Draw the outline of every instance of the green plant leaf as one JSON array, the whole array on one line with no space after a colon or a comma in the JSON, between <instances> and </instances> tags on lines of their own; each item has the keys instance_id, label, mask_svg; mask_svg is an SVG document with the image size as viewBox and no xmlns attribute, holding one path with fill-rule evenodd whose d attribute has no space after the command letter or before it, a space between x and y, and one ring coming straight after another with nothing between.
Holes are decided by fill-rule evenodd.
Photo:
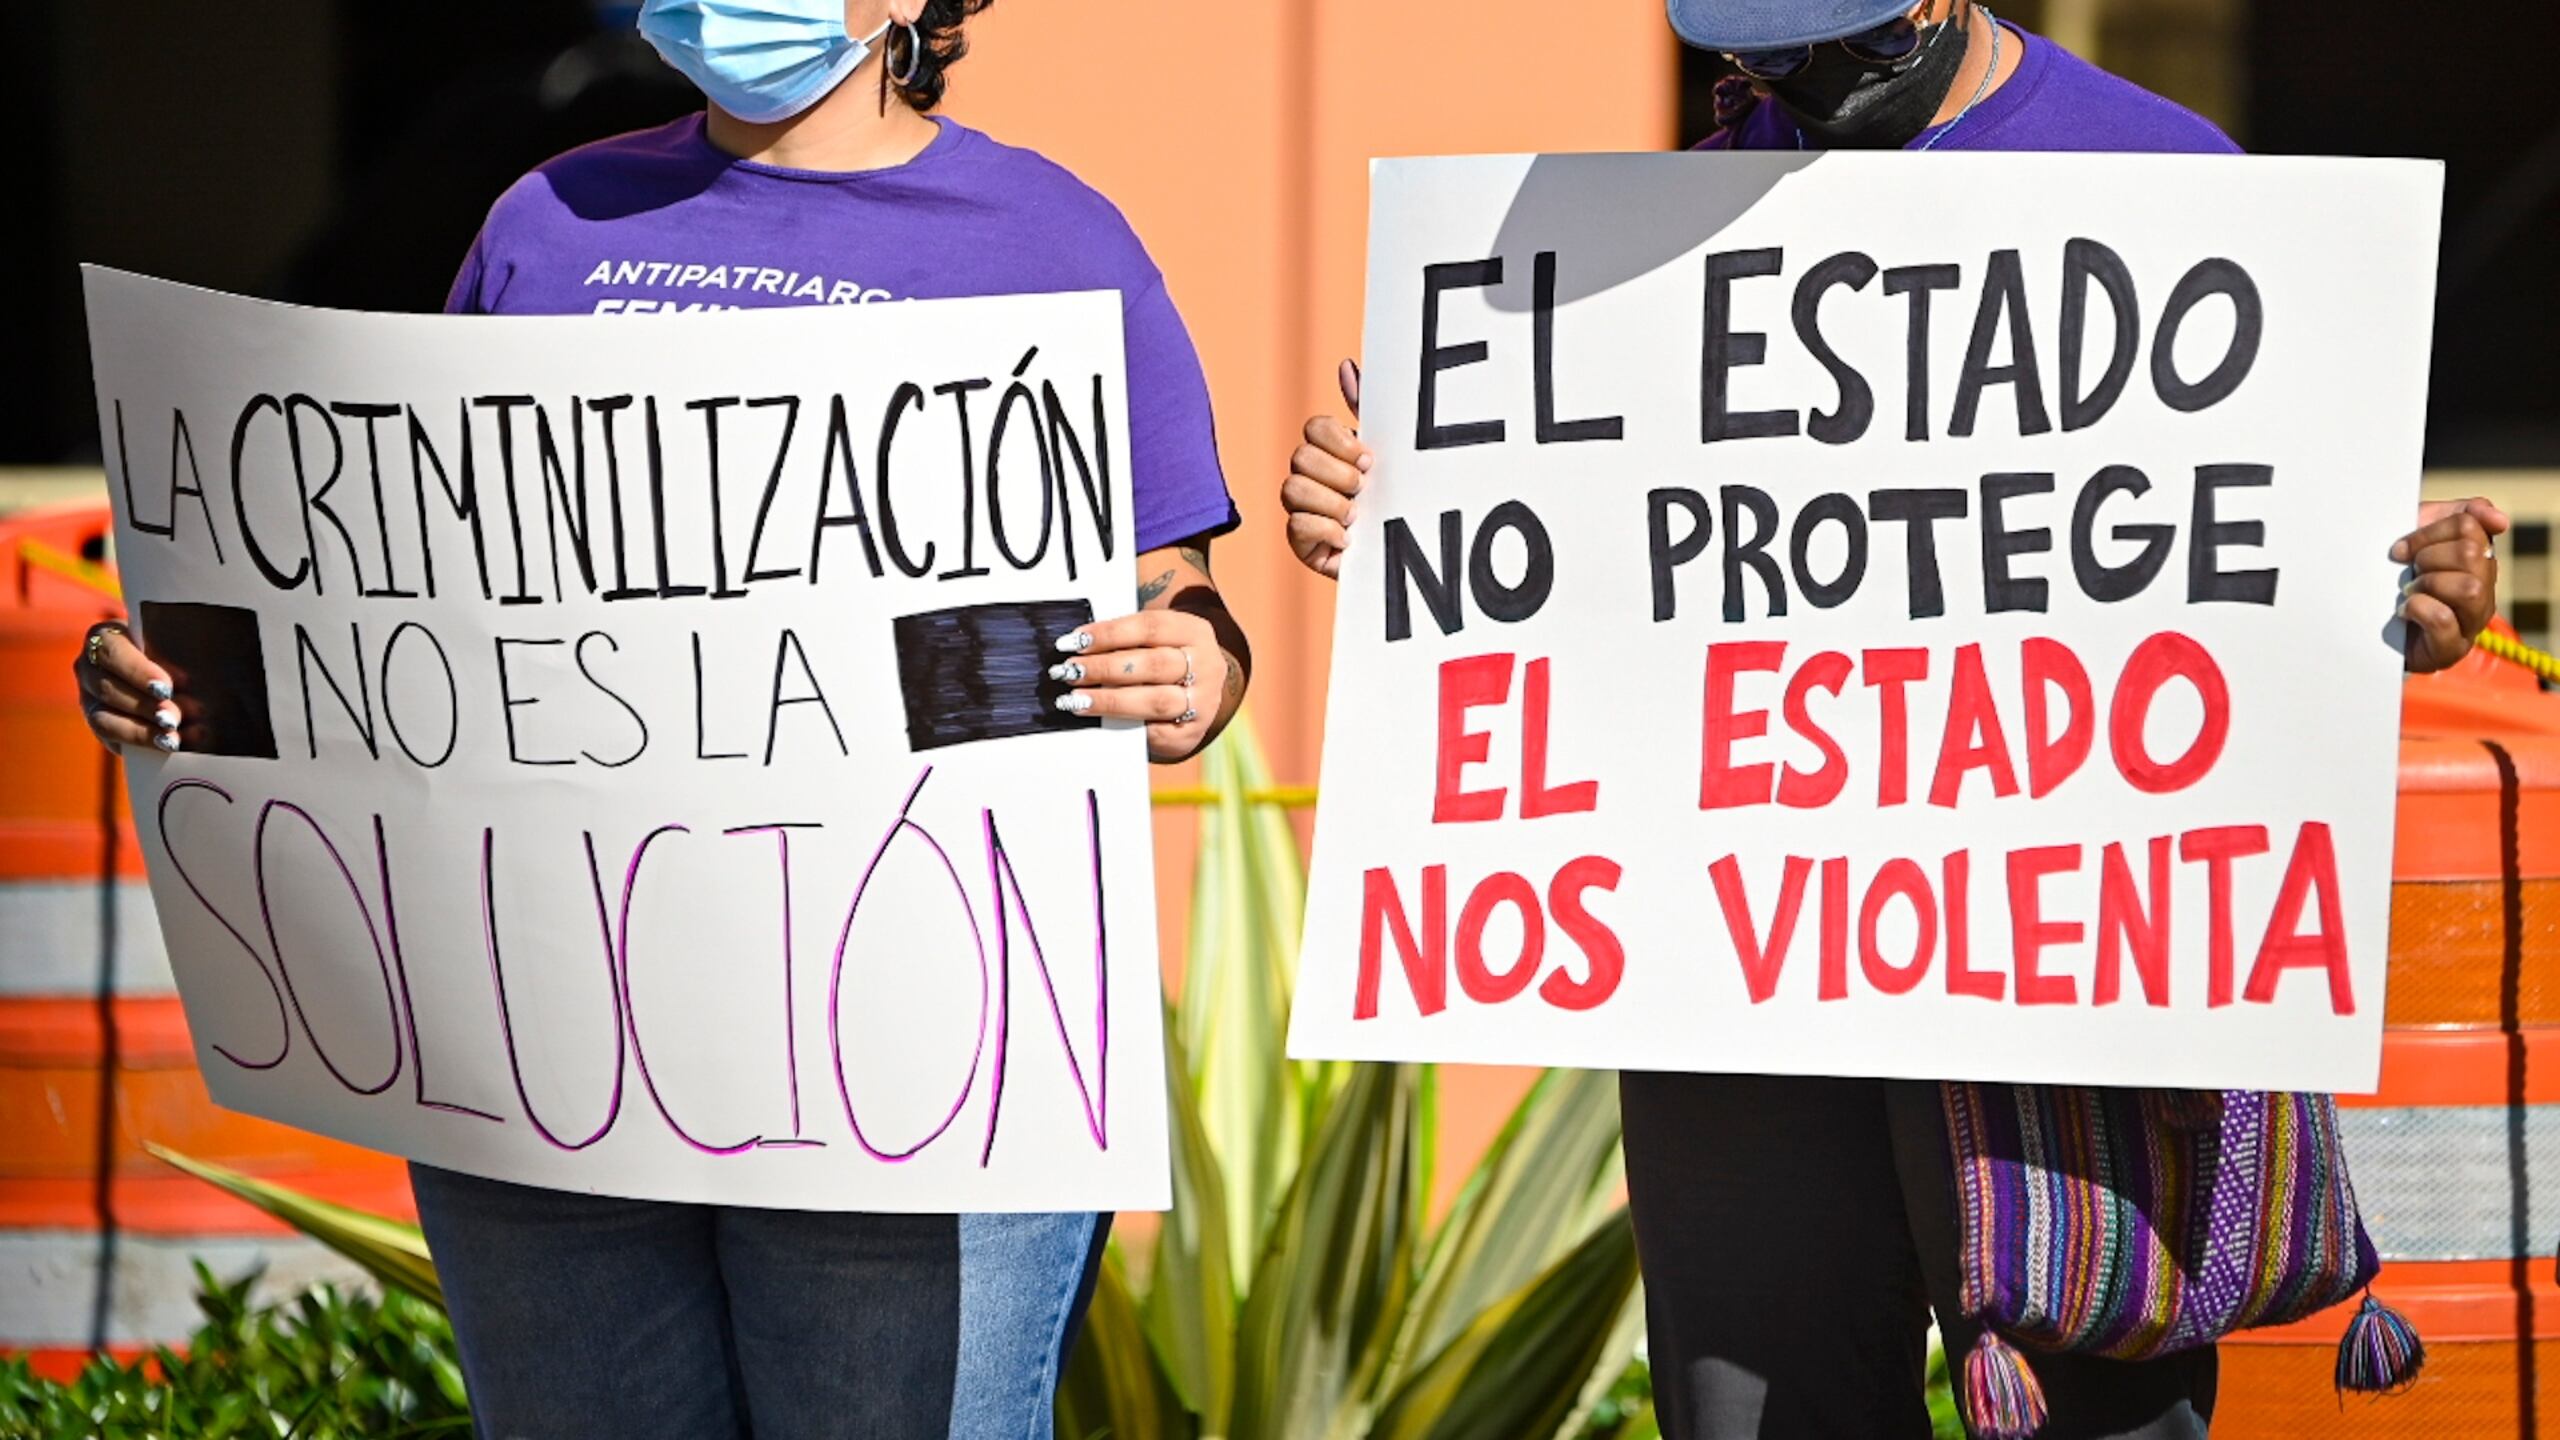
<instances>
[{"instance_id":1,"label":"green plant leaf","mask_svg":"<svg viewBox=\"0 0 2560 1440\"><path fill-rule=\"evenodd\" d=\"M1967 1440L1966 1432L1953 1390L1950 1363L1941 1335L1933 1328L1931 1335L1925 1394L1932 1425L1933 1440Z\"/></svg>"},{"instance_id":2,"label":"green plant leaf","mask_svg":"<svg viewBox=\"0 0 2560 1440\"><path fill-rule=\"evenodd\" d=\"M319 1241L366 1269L385 1285L401 1289L441 1309L444 1303L440 1282L419 1227L324 1201L151 1144L148 1152L181 1171L221 1188Z\"/></svg>"},{"instance_id":3,"label":"green plant leaf","mask_svg":"<svg viewBox=\"0 0 2560 1440\"><path fill-rule=\"evenodd\" d=\"M1283 1055L1302 937L1305 900L1305 860L1289 810L1276 804L1247 807L1244 818L1250 834L1248 879L1253 921L1273 957L1272 974L1278 989L1277 1042ZM1350 1061L1286 1062L1299 1090L1299 1135L1312 1134L1326 1103L1350 1073ZM1235 749L1239 785L1246 794L1268 793L1275 781L1258 741L1249 732ZM1294 1168L1295 1151L1288 1154Z\"/></svg>"},{"instance_id":4,"label":"green plant leaf","mask_svg":"<svg viewBox=\"0 0 2560 1440\"><path fill-rule=\"evenodd\" d=\"M1179 1034L1191 1063L1205 1133L1225 1178L1230 1272L1249 1274L1277 1204L1298 1164L1307 1120L1302 1107L1279 1102L1294 1088L1295 1072L1283 1049L1303 892L1302 864L1285 813L1248 798L1268 781L1249 716L1241 715L1202 758L1202 782L1219 800L1202 811L1187 969L1177 1013Z\"/></svg>"},{"instance_id":5,"label":"green plant leaf","mask_svg":"<svg viewBox=\"0 0 2560 1440\"><path fill-rule=\"evenodd\" d=\"M1185 961L1179 998L1175 1003L1176 1034L1189 1060L1189 1077L1196 1086L1201 1077L1198 1067L1208 1059L1216 1010L1213 1004L1223 955L1246 934L1241 918L1244 902L1238 840L1224 800L1236 784L1233 750L1249 734L1250 716L1238 714L1231 729L1235 742L1223 735L1202 752L1199 763L1200 788L1218 799L1196 809L1198 822Z\"/></svg>"},{"instance_id":6,"label":"green plant leaf","mask_svg":"<svg viewBox=\"0 0 2560 1440\"><path fill-rule=\"evenodd\" d=\"M1322 1117L1297 1178L1284 1198L1256 1270L1239 1327L1235 1399L1229 1434L1260 1440L1361 1435L1369 1397L1411 1292L1416 1232L1421 1077L1410 1065L1355 1066Z\"/></svg>"},{"instance_id":7,"label":"green plant leaf","mask_svg":"<svg viewBox=\"0 0 2560 1440\"><path fill-rule=\"evenodd\" d=\"M1632 1223L1622 1209L1530 1284L1487 1309L1398 1389L1379 1411L1369 1440L1508 1440L1556 1433L1582 1402L1587 1380L1603 1365L1638 1278Z\"/></svg>"},{"instance_id":8,"label":"green plant leaf","mask_svg":"<svg viewBox=\"0 0 2560 1440\"><path fill-rule=\"evenodd\" d=\"M1195 1433L1189 1415L1159 1367L1143 1330L1117 1246L1107 1250L1077 1344L1061 1377L1055 1411L1055 1433L1059 1440L1189 1440Z\"/></svg>"},{"instance_id":9,"label":"green plant leaf","mask_svg":"<svg viewBox=\"0 0 2560 1440\"><path fill-rule=\"evenodd\" d=\"M1614 1073L1574 1070L1546 1072L1525 1095L1460 1193L1431 1248L1404 1335L1398 1340L1399 1379L1403 1366L1436 1354L1484 1310L1537 1276L1588 1234L1594 1223L1593 1202L1609 1200L1620 1131Z\"/></svg>"},{"instance_id":10,"label":"green plant leaf","mask_svg":"<svg viewBox=\"0 0 2560 1440\"><path fill-rule=\"evenodd\" d=\"M1167 1066L1173 1182L1173 1207L1162 1216L1139 1310L1146 1334L1177 1393L1211 1436L1223 1434L1234 1388L1235 1332L1240 1300L1230 1260L1224 1180L1201 1121L1178 1031L1168 1024Z\"/></svg>"},{"instance_id":11,"label":"green plant leaf","mask_svg":"<svg viewBox=\"0 0 2560 1440\"><path fill-rule=\"evenodd\" d=\"M1646 1317L1641 1277L1628 1293L1569 1414L1556 1432L1556 1440L1575 1440L1589 1433L1596 1418L1605 1411L1623 1414L1631 1394L1650 1398L1650 1369L1635 1359L1646 1333Z\"/></svg>"}]
</instances>

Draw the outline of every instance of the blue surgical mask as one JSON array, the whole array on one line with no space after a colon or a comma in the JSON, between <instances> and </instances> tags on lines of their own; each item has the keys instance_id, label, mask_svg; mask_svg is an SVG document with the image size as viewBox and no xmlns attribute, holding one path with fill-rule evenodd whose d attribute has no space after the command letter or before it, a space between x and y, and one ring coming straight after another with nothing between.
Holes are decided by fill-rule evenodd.
<instances>
[{"instance_id":1,"label":"blue surgical mask","mask_svg":"<svg viewBox=\"0 0 2560 1440\"><path fill-rule=\"evenodd\" d=\"M813 107L864 62L889 25L864 38L851 37L845 26L844 0L645 0L637 27L662 57L723 110L749 123L774 123Z\"/></svg>"}]
</instances>

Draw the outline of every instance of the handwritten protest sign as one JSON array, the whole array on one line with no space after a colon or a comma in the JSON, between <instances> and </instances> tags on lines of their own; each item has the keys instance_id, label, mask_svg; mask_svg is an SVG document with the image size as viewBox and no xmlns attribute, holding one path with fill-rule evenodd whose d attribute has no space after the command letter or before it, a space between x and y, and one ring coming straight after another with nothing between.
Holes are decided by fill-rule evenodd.
<instances>
[{"instance_id":1,"label":"handwritten protest sign","mask_svg":"<svg viewBox=\"0 0 2560 1440\"><path fill-rule=\"evenodd\" d=\"M1362 434L1378 453L1344 567L1294 1054L1627 1068L2371 1090L2383 1015L2400 661L2392 541L2411 527L2419 477L2440 172L2422 163L2178 157L1730 155L1393 160L1374 167Z\"/></svg>"},{"instance_id":2,"label":"handwritten protest sign","mask_svg":"<svg viewBox=\"0 0 2560 1440\"><path fill-rule=\"evenodd\" d=\"M1131 529L1119 298L1087 294L629 319L357 315L283 307L93 268L87 302L120 565L144 646L178 676L182 752L128 752L132 802L165 937L208 1085L225 1105L467 1172L570 1190L811 1209L973 1210L1161 1207L1169 1199L1143 736L1059 713L1044 673L1059 633L1130 607Z\"/></svg>"}]
</instances>

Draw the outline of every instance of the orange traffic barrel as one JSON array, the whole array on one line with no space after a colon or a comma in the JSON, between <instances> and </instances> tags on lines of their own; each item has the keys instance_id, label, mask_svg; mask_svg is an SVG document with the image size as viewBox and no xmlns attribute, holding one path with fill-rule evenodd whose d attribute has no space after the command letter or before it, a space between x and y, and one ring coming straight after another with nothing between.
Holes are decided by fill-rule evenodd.
<instances>
[{"instance_id":1,"label":"orange traffic barrel","mask_svg":"<svg viewBox=\"0 0 2560 1440\"><path fill-rule=\"evenodd\" d=\"M111 515L106 505L91 503L26 509L0 515L0 609L89 612L98 610L103 595L112 609L111 551L113 534Z\"/></svg>"},{"instance_id":2,"label":"orange traffic barrel","mask_svg":"<svg viewBox=\"0 0 2560 1440\"><path fill-rule=\"evenodd\" d=\"M117 611L104 561L107 511L94 507L0 519L0 1351L29 1351L49 1374L73 1369L95 1348L126 1352L184 1338L197 1326L192 1261L201 1258L227 1279L264 1268L271 1294L358 1272L254 1210L150 1158L149 1141L366 1209L409 1214L404 1174L396 1160L220 1109L211 1102L196 1066L143 874L118 762L86 734L68 670L88 625Z\"/></svg>"},{"instance_id":3,"label":"orange traffic barrel","mask_svg":"<svg viewBox=\"0 0 2560 1440\"><path fill-rule=\"evenodd\" d=\"M2406 1317L2426 1344L2426 1362L2408 1392L2388 1397L2340 1396L2332 1385L2336 1348L2348 1311L2343 1307L2289 1326L2241 1333L2223 1346L2216 1440L2352 1440L2399 1436L2411 1440L2528 1440L2560 1434L2560 1286L2551 1249L2560 1199L2560 1026L2510 1030L2491 1028L2395 1029L2387 1034L2381 1091L2372 1097L2341 1097L2341 1129L2363 1217L2386 1262L2372 1290Z\"/></svg>"},{"instance_id":4,"label":"orange traffic barrel","mask_svg":"<svg viewBox=\"0 0 2560 1440\"><path fill-rule=\"evenodd\" d=\"M2290 1326L2243 1333L2224 1346L2216 1440L2344 1440L2382 1436L2514 1440L2560 1434L2560 1276L2551 1247L2560 1236L2560 697L2545 695L2525 671L2481 657L2444 676L2411 682L2404 714L2384 1057L2378 1094L2340 1099L2341 1130L2361 1210L2385 1263L2373 1293L2408 1317L2426 1345L2426 1363L2410 1390L2393 1398L2339 1397L2332 1380L2343 1308Z\"/></svg>"}]
</instances>

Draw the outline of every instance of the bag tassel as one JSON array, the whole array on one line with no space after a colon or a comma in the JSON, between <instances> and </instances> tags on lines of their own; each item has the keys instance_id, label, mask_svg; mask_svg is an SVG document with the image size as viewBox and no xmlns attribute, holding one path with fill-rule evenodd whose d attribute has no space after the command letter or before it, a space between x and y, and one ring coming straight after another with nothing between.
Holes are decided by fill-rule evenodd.
<instances>
[{"instance_id":1,"label":"bag tassel","mask_svg":"<svg viewBox=\"0 0 2560 1440\"><path fill-rule=\"evenodd\" d=\"M2045 1398L2024 1354L1987 1327L1967 1355L1964 1368L1963 1403L1976 1440L2028 1440L2044 1425L2048 1414Z\"/></svg>"},{"instance_id":2,"label":"bag tassel","mask_svg":"<svg viewBox=\"0 0 2560 1440\"><path fill-rule=\"evenodd\" d=\"M2415 1383L2424 1362L2426 1349L2414 1329L2400 1313L2376 1300L2368 1290L2357 1314L2350 1320L2339 1348L2334 1378L2337 1390L2389 1395Z\"/></svg>"}]
</instances>

